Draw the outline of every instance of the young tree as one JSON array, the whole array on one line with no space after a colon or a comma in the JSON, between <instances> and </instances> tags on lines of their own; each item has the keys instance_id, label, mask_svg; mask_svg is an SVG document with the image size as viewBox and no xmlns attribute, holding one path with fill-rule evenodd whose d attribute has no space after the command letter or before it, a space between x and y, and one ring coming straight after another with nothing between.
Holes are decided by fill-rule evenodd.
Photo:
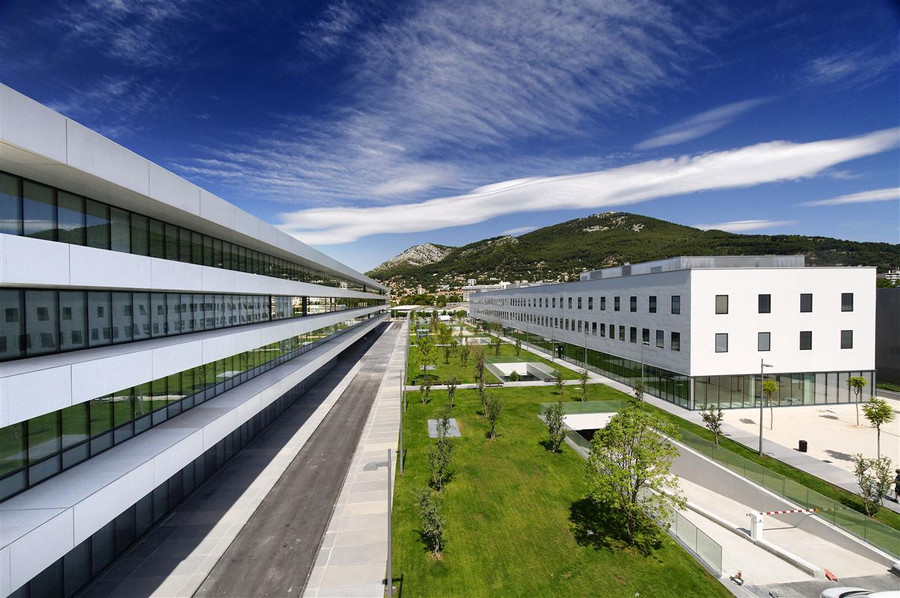
<instances>
[{"instance_id":1,"label":"young tree","mask_svg":"<svg viewBox=\"0 0 900 598\"><path fill-rule=\"evenodd\" d=\"M451 441L447 436L447 432L449 428L449 412L446 412L437 422L437 430L438 436L436 442L428 448L427 454L431 477L431 484L438 492L442 491L447 479L451 459L452 447Z\"/></svg>"},{"instance_id":2,"label":"young tree","mask_svg":"<svg viewBox=\"0 0 900 598\"><path fill-rule=\"evenodd\" d=\"M586 369L582 369L579 374L579 378L580 398L581 402L585 402L587 397L587 392L589 376Z\"/></svg>"},{"instance_id":3,"label":"young tree","mask_svg":"<svg viewBox=\"0 0 900 598\"><path fill-rule=\"evenodd\" d=\"M640 529L650 535L657 533L655 524L646 524L645 513L658 521L668 521L673 510L684 506L685 502L678 485L677 477L670 474L671 465L678 454L677 449L662 436L674 434L674 426L653 413L646 411L632 402L613 417L593 438L587 465L587 482L590 496L622 520L629 544L634 545L636 534Z\"/></svg>"},{"instance_id":4,"label":"young tree","mask_svg":"<svg viewBox=\"0 0 900 598\"><path fill-rule=\"evenodd\" d=\"M701 418L704 424L714 435L715 442L717 447L719 446L719 437L722 433L721 429L724 418L724 412L718 405L714 406L710 405L708 409L704 409L700 411Z\"/></svg>"},{"instance_id":5,"label":"young tree","mask_svg":"<svg viewBox=\"0 0 900 598\"><path fill-rule=\"evenodd\" d=\"M435 366L434 355L433 357L434 342L431 337L422 337L418 343L420 358L420 367L424 375L431 376L429 366Z\"/></svg>"},{"instance_id":6,"label":"young tree","mask_svg":"<svg viewBox=\"0 0 900 598\"><path fill-rule=\"evenodd\" d=\"M489 438L493 440L496 436L496 425L499 419L501 411L501 403L499 399L495 394L486 398L485 403L485 413L490 427L489 430Z\"/></svg>"},{"instance_id":7,"label":"young tree","mask_svg":"<svg viewBox=\"0 0 900 598\"><path fill-rule=\"evenodd\" d=\"M522 345L522 339L517 337L515 340L515 356L519 356L521 351Z\"/></svg>"},{"instance_id":8,"label":"young tree","mask_svg":"<svg viewBox=\"0 0 900 598\"><path fill-rule=\"evenodd\" d=\"M485 365L484 349L479 345L473 347L475 381L479 384L483 384Z\"/></svg>"},{"instance_id":9,"label":"young tree","mask_svg":"<svg viewBox=\"0 0 900 598\"><path fill-rule=\"evenodd\" d=\"M861 453L853 456L854 470L865 506L868 515L874 516L883 504L883 497L889 493L893 480L893 475L891 469L891 460L887 457L880 457L876 459L865 458Z\"/></svg>"},{"instance_id":10,"label":"young tree","mask_svg":"<svg viewBox=\"0 0 900 598\"><path fill-rule=\"evenodd\" d=\"M465 339L463 339L461 347L460 356L460 362L463 367L467 367L468 361L470 354L470 347Z\"/></svg>"},{"instance_id":11,"label":"young tree","mask_svg":"<svg viewBox=\"0 0 900 598\"><path fill-rule=\"evenodd\" d=\"M453 348L452 345L452 331L449 326L442 324L438 324L437 329L437 334L438 340L442 347L444 355L444 363L449 365L450 354Z\"/></svg>"},{"instance_id":12,"label":"young tree","mask_svg":"<svg viewBox=\"0 0 900 598\"><path fill-rule=\"evenodd\" d=\"M852 391L856 398L855 405L856 403L856 417L857 421L856 425L859 426L859 405L861 393L863 389L867 384L867 378L859 376L855 376L847 379L848 386Z\"/></svg>"},{"instance_id":13,"label":"young tree","mask_svg":"<svg viewBox=\"0 0 900 598\"><path fill-rule=\"evenodd\" d=\"M557 390L557 394L564 395L564 388L565 382L562 375L561 371L557 369L554 369L553 380Z\"/></svg>"},{"instance_id":14,"label":"young tree","mask_svg":"<svg viewBox=\"0 0 900 598\"><path fill-rule=\"evenodd\" d=\"M866 418L872 427L876 429L877 433L877 456L881 458L880 449L880 432L883 425L891 422L894 418L894 412L891 406L884 399L877 397L873 397L868 403L863 406L863 411Z\"/></svg>"},{"instance_id":15,"label":"young tree","mask_svg":"<svg viewBox=\"0 0 900 598\"><path fill-rule=\"evenodd\" d=\"M454 406L454 400L455 392L457 388L458 384L458 380L455 376L451 375L446 382L448 399L448 403L451 408Z\"/></svg>"},{"instance_id":16,"label":"young tree","mask_svg":"<svg viewBox=\"0 0 900 598\"><path fill-rule=\"evenodd\" d=\"M779 387L777 381L770 379L762 381L762 391L766 398L766 403L768 404L770 412L770 430L773 430L774 416L774 412L772 398L773 394L777 392Z\"/></svg>"},{"instance_id":17,"label":"young tree","mask_svg":"<svg viewBox=\"0 0 900 598\"><path fill-rule=\"evenodd\" d=\"M421 378L420 389L420 398L422 403L426 404L430 402L430 395L432 384L431 375L426 375Z\"/></svg>"},{"instance_id":18,"label":"young tree","mask_svg":"<svg viewBox=\"0 0 900 598\"><path fill-rule=\"evenodd\" d=\"M559 400L550 406L545 413L545 420L548 428L549 436L549 447L552 452L558 452L565 437L564 420L564 412L562 402Z\"/></svg>"},{"instance_id":19,"label":"young tree","mask_svg":"<svg viewBox=\"0 0 900 598\"><path fill-rule=\"evenodd\" d=\"M432 496L431 489L424 488L419 491L418 497L419 511L422 528L421 535L427 546L431 551L434 558L440 558L442 550L444 546L444 529L445 525L440 505Z\"/></svg>"},{"instance_id":20,"label":"young tree","mask_svg":"<svg viewBox=\"0 0 900 598\"><path fill-rule=\"evenodd\" d=\"M502 339L498 336L491 336L491 343L495 356L499 356L502 345Z\"/></svg>"},{"instance_id":21,"label":"young tree","mask_svg":"<svg viewBox=\"0 0 900 598\"><path fill-rule=\"evenodd\" d=\"M638 380L634 383L633 390L633 397L635 401L639 403L643 401L643 398L645 390L645 385L643 380Z\"/></svg>"}]
</instances>

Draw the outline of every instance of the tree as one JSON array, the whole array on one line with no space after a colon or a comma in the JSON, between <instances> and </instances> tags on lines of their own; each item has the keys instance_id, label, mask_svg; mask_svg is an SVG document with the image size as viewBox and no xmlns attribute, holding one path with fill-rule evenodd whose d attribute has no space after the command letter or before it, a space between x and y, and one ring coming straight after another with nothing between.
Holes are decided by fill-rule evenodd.
<instances>
[{"instance_id":1,"label":"tree","mask_svg":"<svg viewBox=\"0 0 900 598\"><path fill-rule=\"evenodd\" d=\"M654 537L659 529L645 519L647 515L658 521L668 521L673 510L684 507L685 501L679 490L677 478L670 474L670 468L679 451L662 436L674 434L674 426L655 414L644 410L637 404L631 403L613 417L592 439L586 474L590 497L597 501L614 517L620 518L629 544L634 545L638 531Z\"/></svg>"},{"instance_id":2,"label":"tree","mask_svg":"<svg viewBox=\"0 0 900 598\"><path fill-rule=\"evenodd\" d=\"M701 418L704 424L714 435L715 442L717 447L719 446L719 437L722 433L721 430L724 418L724 413L718 405L715 406L711 405L708 408L700 411Z\"/></svg>"},{"instance_id":3,"label":"tree","mask_svg":"<svg viewBox=\"0 0 900 598\"><path fill-rule=\"evenodd\" d=\"M437 422L437 439L435 443L428 448L427 456L428 458L431 477L431 485L439 492L443 489L448 477L448 472L451 459L452 447L451 441L447 436L449 426L450 412L449 405L446 405L444 412Z\"/></svg>"},{"instance_id":4,"label":"tree","mask_svg":"<svg viewBox=\"0 0 900 598\"><path fill-rule=\"evenodd\" d=\"M774 418L772 397L774 393L778 392L779 387L777 381L770 379L762 381L762 390L770 411L770 430L773 430L773 422Z\"/></svg>"},{"instance_id":5,"label":"tree","mask_svg":"<svg viewBox=\"0 0 900 598\"><path fill-rule=\"evenodd\" d=\"M432 383L430 376L423 376L421 380L420 387L420 398L422 403L426 404L430 402L430 394Z\"/></svg>"},{"instance_id":6,"label":"tree","mask_svg":"<svg viewBox=\"0 0 900 598\"><path fill-rule=\"evenodd\" d=\"M419 491L418 498L420 519L422 525L421 536L434 558L440 558L442 550L444 546L444 529L445 525L440 505L432 496L431 489L424 488Z\"/></svg>"},{"instance_id":7,"label":"tree","mask_svg":"<svg viewBox=\"0 0 900 598\"><path fill-rule=\"evenodd\" d=\"M848 386L853 392L856 398L856 412L857 426L859 426L859 405L861 393L863 389L867 384L867 379L860 376L855 376L847 379Z\"/></svg>"},{"instance_id":8,"label":"tree","mask_svg":"<svg viewBox=\"0 0 900 598\"><path fill-rule=\"evenodd\" d=\"M580 400L585 403L587 396L587 390L589 377L586 369L582 369L579 374L580 396Z\"/></svg>"},{"instance_id":9,"label":"tree","mask_svg":"<svg viewBox=\"0 0 900 598\"><path fill-rule=\"evenodd\" d=\"M454 405L454 397L456 389L458 384L458 380L455 376L451 375L446 382L448 398L448 403L452 409Z\"/></svg>"},{"instance_id":10,"label":"tree","mask_svg":"<svg viewBox=\"0 0 900 598\"><path fill-rule=\"evenodd\" d=\"M491 336L491 343L495 356L499 356L502 345L502 339L498 336Z\"/></svg>"},{"instance_id":11,"label":"tree","mask_svg":"<svg viewBox=\"0 0 900 598\"><path fill-rule=\"evenodd\" d=\"M549 447L552 452L558 452L565 437L564 420L564 412L561 399L557 401L549 407L545 413L545 421L548 427L549 439Z\"/></svg>"},{"instance_id":12,"label":"tree","mask_svg":"<svg viewBox=\"0 0 900 598\"><path fill-rule=\"evenodd\" d=\"M468 344L466 339L463 339L461 347L460 356L460 362L463 367L467 367L468 361L470 354L470 347Z\"/></svg>"},{"instance_id":13,"label":"tree","mask_svg":"<svg viewBox=\"0 0 900 598\"><path fill-rule=\"evenodd\" d=\"M891 406L884 399L877 397L873 397L868 403L863 406L863 411L866 418L872 427L876 429L877 433L877 456L881 458L880 449L880 432L883 425L891 422L894 418L894 412Z\"/></svg>"},{"instance_id":14,"label":"tree","mask_svg":"<svg viewBox=\"0 0 900 598\"><path fill-rule=\"evenodd\" d=\"M645 384L642 380L638 380L634 383L633 390L633 396L635 401L639 403L643 401L643 398L645 390Z\"/></svg>"},{"instance_id":15,"label":"tree","mask_svg":"<svg viewBox=\"0 0 900 598\"><path fill-rule=\"evenodd\" d=\"M474 365L474 371L476 383L483 384L485 364L484 349L479 345L475 345L473 349L473 354L475 362Z\"/></svg>"},{"instance_id":16,"label":"tree","mask_svg":"<svg viewBox=\"0 0 900 598\"><path fill-rule=\"evenodd\" d=\"M519 356L521 351L522 345L522 339L517 337L515 340L515 356Z\"/></svg>"},{"instance_id":17,"label":"tree","mask_svg":"<svg viewBox=\"0 0 900 598\"><path fill-rule=\"evenodd\" d=\"M440 344L441 344L444 354L444 363L449 365L450 354L453 348L452 345L452 331L449 326L442 324L438 324L437 329L437 336Z\"/></svg>"},{"instance_id":18,"label":"tree","mask_svg":"<svg viewBox=\"0 0 900 598\"><path fill-rule=\"evenodd\" d=\"M554 368L553 379L554 383L557 389L557 394L563 395L565 382L563 378L562 373L558 370Z\"/></svg>"},{"instance_id":19,"label":"tree","mask_svg":"<svg viewBox=\"0 0 900 598\"><path fill-rule=\"evenodd\" d=\"M883 497L889 493L893 479L891 468L891 460L887 457L880 457L876 459L865 458L861 453L853 456L854 469L867 514L873 517L883 504Z\"/></svg>"},{"instance_id":20,"label":"tree","mask_svg":"<svg viewBox=\"0 0 900 598\"><path fill-rule=\"evenodd\" d=\"M493 440L496 436L496 425L499 419L501 411L501 403L499 399L496 395L491 395L485 399L485 413L490 427L489 430L489 438Z\"/></svg>"}]
</instances>

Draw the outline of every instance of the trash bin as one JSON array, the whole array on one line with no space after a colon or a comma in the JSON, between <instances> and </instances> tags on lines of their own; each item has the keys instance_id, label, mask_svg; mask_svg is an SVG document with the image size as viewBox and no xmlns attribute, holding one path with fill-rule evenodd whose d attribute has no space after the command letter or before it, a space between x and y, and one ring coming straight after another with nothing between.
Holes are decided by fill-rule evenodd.
<instances>
[{"instance_id":1,"label":"trash bin","mask_svg":"<svg viewBox=\"0 0 900 598\"><path fill-rule=\"evenodd\" d=\"M806 440L799 440L799 446L798 448L799 452L806 453L808 448Z\"/></svg>"}]
</instances>

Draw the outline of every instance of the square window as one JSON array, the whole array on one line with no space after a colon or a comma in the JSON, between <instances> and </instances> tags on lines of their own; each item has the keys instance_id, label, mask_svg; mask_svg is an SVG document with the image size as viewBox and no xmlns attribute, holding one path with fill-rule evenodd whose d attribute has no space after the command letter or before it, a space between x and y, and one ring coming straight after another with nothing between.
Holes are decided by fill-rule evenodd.
<instances>
[{"instance_id":1,"label":"square window","mask_svg":"<svg viewBox=\"0 0 900 598\"><path fill-rule=\"evenodd\" d=\"M672 295L671 298L671 314L680 314L680 295Z\"/></svg>"},{"instance_id":2,"label":"square window","mask_svg":"<svg viewBox=\"0 0 900 598\"><path fill-rule=\"evenodd\" d=\"M728 333L715 333L715 352L719 353L723 353L728 351Z\"/></svg>"},{"instance_id":3,"label":"square window","mask_svg":"<svg viewBox=\"0 0 900 598\"><path fill-rule=\"evenodd\" d=\"M801 331L800 335L799 350L811 350L812 346L812 331Z\"/></svg>"},{"instance_id":4,"label":"square window","mask_svg":"<svg viewBox=\"0 0 900 598\"><path fill-rule=\"evenodd\" d=\"M841 293L841 312L852 312L854 309L854 297L853 293Z\"/></svg>"},{"instance_id":5,"label":"square window","mask_svg":"<svg viewBox=\"0 0 900 598\"><path fill-rule=\"evenodd\" d=\"M770 351L770 332L758 332L758 351Z\"/></svg>"},{"instance_id":6,"label":"square window","mask_svg":"<svg viewBox=\"0 0 900 598\"><path fill-rule=\"evenodd\" d=\"M715 300L715 314L728 314L728 295L716 295Z\"/></svg>"},{"instance_id":7,"label":"square window","mask_svg":"<svg viewBox=\"0 0 900 598\"><path fill-rule=\"evenodd\" d=\"M758 294L758 313L771 313L771 294Z\"/></svg>"},{"instance_id":8,"label":"square window","mask_svg":"<svg viewBox=\"0 0 900 598\"><path fill-rule=\"evenodd\" d=\"M841 349L853 349L853 330L841 330Z\"/></svg>"},{"instance_id":9,"label":"square window","mask_svg":"<svg viewBox=\"0 0 900 598\"><path fill-rule=\"evenodd\" d=\"M655 296L650 296L649 299L649 313L657 313L657 297Z\"/></svg>"},{"instance_id":10,"label":"square window","mask_svg":"<svg viewBox=\"0 0 900 598\"><path fill-rule=\"evenodd\" d=\"M659 348L664 348L664 331L660 330L656 330L656 346Z\"/></svg>"},{"instance_id":11,"label":"square window","mask_svg":"<svg viewBox=\"0 0 900 598\"><path fill-rule=\"evenodd\" d=\"M813 311L813 295L810 293L800 293L800 312L805 313L809 313Z\"/></svg>"},{"instance_id":12,"label":"square window","mask_svg":"<svg viewBox=\"0 0 900 598\"><path fill-rule=\"evenodd\" d=\"M670 336L670 347L672 351L680 351L680 332L672 332Z\"/></svg>"}]
</instances>

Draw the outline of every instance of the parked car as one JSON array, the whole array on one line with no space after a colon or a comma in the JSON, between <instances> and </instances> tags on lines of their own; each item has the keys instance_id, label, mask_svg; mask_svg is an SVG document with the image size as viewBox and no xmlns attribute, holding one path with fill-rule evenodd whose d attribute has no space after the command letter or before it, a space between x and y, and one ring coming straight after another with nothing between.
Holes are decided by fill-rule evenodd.
<instances>
[{"instance_id":1,"label":"parked car","mask_svg":"<svg viewBox=\"0 0 900 598\"><path fill-rule=\"evenodd\" d=\"M820 594L820 598L900 598L900 590L875 591L861 588L851 587L836 587L826 589Z\"/></svg>"}]
</instances>

